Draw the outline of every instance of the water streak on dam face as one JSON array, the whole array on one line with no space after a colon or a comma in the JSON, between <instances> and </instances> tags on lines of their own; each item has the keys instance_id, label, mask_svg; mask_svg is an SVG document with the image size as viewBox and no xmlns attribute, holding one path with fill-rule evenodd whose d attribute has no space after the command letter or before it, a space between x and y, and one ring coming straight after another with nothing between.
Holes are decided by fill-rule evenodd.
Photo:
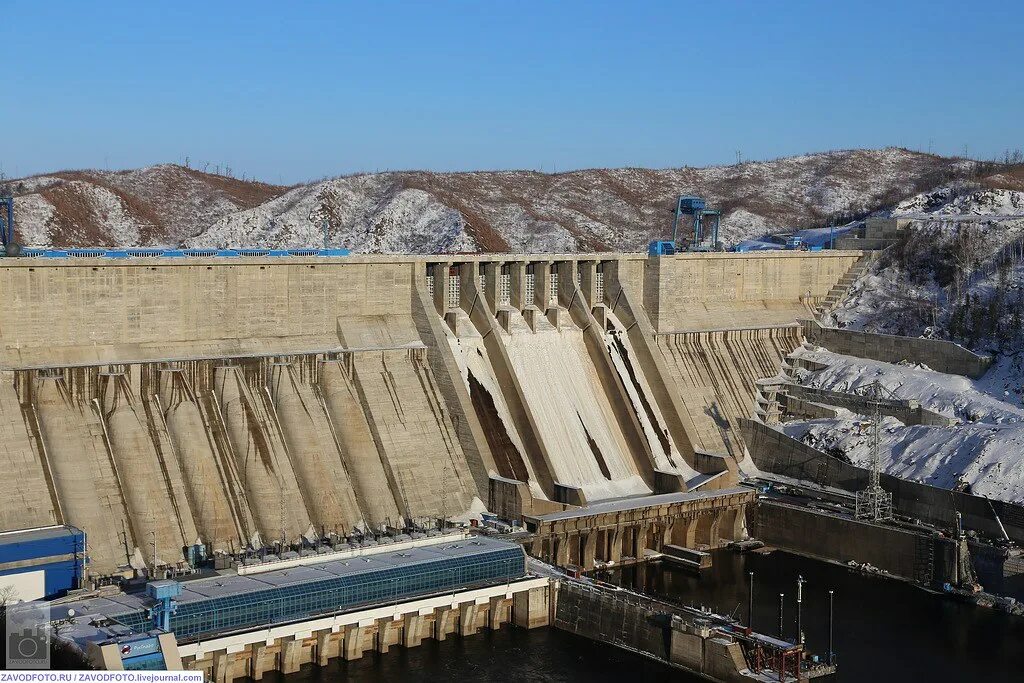
<instances>
[{"instance_id":1,"label":"water streak on dam face","mask_svg":"<svg viewBox=\"0 0 1024 683\"><path fill-rule=\"evenodd\" d=\"M213 430L205 419L193 387L181 368L164 368L159 371L160 387L159 400L164 412L164 417L186 486L188 500L192 510L199 537L203 542L211 544L215 550L243 549L253 538L255 527L248 505L240 488L231 454L220 454Z\"/></svg>"},{"instance_id":2,"label":"water streak on dam face","mask_svg":"<svg viewBox=\"0 0 1024 683\"><path fill-rule=\"evenodd\" d=\"M362 509L364 518L371 527L377 528L382 524L401 526L402 516L397 505L357 392L350 377L351 363L340 361L322 361L319 372L320 387L331 421L334 426L351 478L356 497Z\"/></svg>"},{"instance_id":3,"label":"water streak on dam face","mask_svg":"<svg viewBox=\"0 0 1024 683\"><path fill-rule=\"evenodd\" d=\"M176 507L176 485L180 480L176 459L164 457L167 453L158 453L151 432L157 425L150 421L135 394L125 373L116 371L101 375L102 408L106 423L106 432L123 490L136 539L149 559L155 556L157 564L172 565L183 561L182 548L196 540L197 536L189 506Z\"/></svg>"},{"instance_id":4,"label":"water streak on dam face","mask_svg":"<svg viewBox=\"0 0 1024 683\"><path fill-rule=\"evenodd\" d=\"M0 464L18 484L0 483L0 530L60 523L80 525L88 534L91 573L99 577L132 566L183 564L185 547L200 542L216 553L347 532L356 527L426 523L500 503L509 514L619 496L686 489L697 476L697 450L711 452L732 468L745 449L732 423L751 413L756 380L777 373L782 356L801 340L795 322L851 268L859 252L686 255L651 259L638 255L380 257L110 261L92 258L51 264L37 259L8 259L0 263L0 286L14 295L0 317ZM494 499L497 480L524 492L512 508ZM726 486L735 480L732 469L709 485Z\"/></svg>"},{"instance_id":5,"label":"water streak on dam face","mask_svg":"<svg viewBox=\"0 0 1024 683\"><path fill-rule=\"evenodd\" d=\"M218 400L239 471L261 535L264 540L298 541L312 529L312 524L286 453L277 424L270 413L269 397L263 392L247 383L238 366L223 365L215 369L215 385Z\"/></svg>"},{"instance_id":6,"label":"water streak on dam face","mask_svg":"<svg viewBox=\"0 0 1024 683\"><path fill-rule=\"evenodd\" d=\"M35 379L32 395L33 405L38 415L47 460L66 522L87 525L94 572L105 573L129 561L137 545L133 529L129 523L128 512L110 454L107 449L99 416L93 402L74 396L64 374L46 374Z\"/></svg>"},{"instance_id":7,"label":"water streak on dam face","mask_svg":"<svg viewBox=\"0 0 1024 683\"><path fill-rule=\"evenodd\" d=\"M298 369L292 363L276 363L271 366L270 391L284 435L291 463L315 528L322 533L329 531L344 532L363 524L353 489L322 405L315 394L314 385L302 380Z\"/></svg>"}]
</instances>

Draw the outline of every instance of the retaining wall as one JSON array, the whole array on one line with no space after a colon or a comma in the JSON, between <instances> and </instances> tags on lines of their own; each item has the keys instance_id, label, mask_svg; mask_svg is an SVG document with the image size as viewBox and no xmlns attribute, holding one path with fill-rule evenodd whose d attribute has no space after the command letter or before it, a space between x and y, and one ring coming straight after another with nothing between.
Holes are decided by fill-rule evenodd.
<instances>
[{"instance_id":1,"label":"retaining wall","mask_svg":"<svg viewBox=\"0 0 1024 683\"><path fill-rule=\"evenodd\" d=\"M950 539L911 531L890 526L870 523L802 507L761 499L749 514L752 534L769 545L802 554L842 562L869 563L894 575L929 586L937 586L950 579L955 545Z\"/></svg>"},{"instance_id":2,"label":"retaining wall","mask_svg":"<svg viewBox=\"0 0 1024 683\"><path fill-rule=\"evenodd\" d=\"M801 320L807 339L836 353L891 363L906 361L925 365L932 369L940 372L977 378L985 373L992 361L990 357L980 356L955 343L943 340L907 337L855 331L824 327L814 320Z\"/></svg>"},{"instance_id":3,"label":"retaining wall","mask_svg":"<svg viewBox=\"0 0 1024 683\"><path fill-rule=\"evenodd\" d=\"M1002 533L996 518L997 513L1010 538L1018 543L1024 543L1024 506L939 488L881 473L881 486L893 494L893 505L901 514L919 519L927 524L950 529L953 525L956 511L961 512L964 528L976 530L992 538L1001 538ZM761 470L854 492L868 486L869 470L845 462L800 442L757 421L745 420L743 429L749 452L756 466Z\"/></svg>"}]
</instances>

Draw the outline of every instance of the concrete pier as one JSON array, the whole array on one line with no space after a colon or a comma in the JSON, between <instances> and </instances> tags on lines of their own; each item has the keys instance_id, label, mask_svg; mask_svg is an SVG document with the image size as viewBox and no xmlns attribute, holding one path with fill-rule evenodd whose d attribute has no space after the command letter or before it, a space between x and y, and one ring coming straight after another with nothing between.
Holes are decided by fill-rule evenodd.
<instances>
[{"instance_id":1,"label":"concrete pier","mask_svg":"<svg viewBox=\"0 0 1024 683\"><path fill-rule=\"evenodd\" d=\"M534 533L531 554L558 566L576 566L588 571L594 569L597 563L620 564L625 557L633 561L642 561L647 550L658 552L667 544L694 549L712 549L746 537L746 510L756 499L754 491L747 488L731 488L716 491L666 494L595 504L577 509L526 518L527 529Z\"/></svg>"},{"instance_id":2,"label":"concrete pier","mask_svg":"<svg viewBox=\"0 0 1024 683\"><path fill-rule=\"evenodd\" d=\"M177 648L184 670L203 671L208 680L227 683L247 676L260 681L268 670L292 674L306 664L326 665L331 659L357 660L370 652L386 653L393 647L417 647L427 638L443 640L450 636L470 637L482 629L497 629L509 623L522 628L539 628L549 625L548 579L538 578L512 582L507 585L469 591L276 627L191 643L179 644Z\"/></svg>"}]
</instances>

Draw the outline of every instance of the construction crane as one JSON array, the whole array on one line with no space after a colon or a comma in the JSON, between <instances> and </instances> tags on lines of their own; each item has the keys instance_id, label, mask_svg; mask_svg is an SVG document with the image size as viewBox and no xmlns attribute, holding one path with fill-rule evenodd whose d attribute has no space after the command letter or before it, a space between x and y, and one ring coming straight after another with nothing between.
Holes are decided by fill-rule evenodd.
<instances>
[{"instance_id":1,"label":"construction crane","mask_svg":"<svg viewBox=\"0 0 1024 683\"><path fill-rule=\"evenodd\" d=\"M704 199L695 196L685 195L678 197L675 206L671 240L656 240L649 244L648 253L652 256L670 255L682 250L694 252L719 250L718 234L721 214L720 210L708 208ZM679 232L688 219L692 219L689 234L681 245Z\"/></svg>"},{"instance_id":2,"label":"construction crane","mask_svg":"<svg viewBox=\"0 0 1024 683\"><path fill-rule=\"evenodd\" d=\"M14 197L9 195L0 197L0 242L2 242L4 255L9 256L19 256L21 252L20 245L14 241L14 219L13 215Z\"/></svg>"}]
</instances>

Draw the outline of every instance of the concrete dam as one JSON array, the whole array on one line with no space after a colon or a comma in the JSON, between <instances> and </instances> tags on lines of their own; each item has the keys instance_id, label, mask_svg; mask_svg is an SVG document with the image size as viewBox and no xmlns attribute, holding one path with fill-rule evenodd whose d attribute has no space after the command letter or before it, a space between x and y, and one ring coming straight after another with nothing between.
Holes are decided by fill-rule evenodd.
<instances>
[{"instance_id":1,"label":"concrete dam","mask_svg":"<svg viewBox=\"0 0 1024 683\"><path fill-rule=\"evenodd\" d=\"M185 566L189 547L204 546L208 553L234 553L280 542L292 544L368 529L422 525L489 509L510 517L560 512L626 497L727 488L736 484L737 462L747 455L740 423L754 411L758 379L776 375L783 359L804 340L800 324L862 256L854 251L750 254L591 254L302 257L3 259L0 275L8 300L0 314L0 464L9 475L0 482L0 531L67 523L86 530L92 577L121 575L133 569Z\"/></svg>"}]
</instances>

